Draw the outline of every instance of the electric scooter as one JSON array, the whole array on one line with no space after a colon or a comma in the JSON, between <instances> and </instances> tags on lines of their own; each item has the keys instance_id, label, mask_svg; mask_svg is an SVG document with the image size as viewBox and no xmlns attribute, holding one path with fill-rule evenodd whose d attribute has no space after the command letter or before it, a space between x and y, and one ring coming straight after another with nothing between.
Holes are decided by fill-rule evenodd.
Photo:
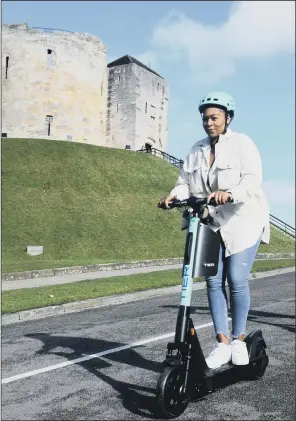
<instances>
[{"instance_id":1,"label":"electric scooter","mask_svg":"<svg viewBox=\"0 0 296 421\"><path fill-rule=\"evenodd\" d=\"M211 369L207 366L193 322L190 316L193 278L199 277L216 276L218 269L218 262L220 246L220 236L207 226L212 219L209 212L206 198L202 199L193 196L183 201L175 200L169 205L169 209L190 207L183 212L183 230L188 228L186 239L182 276L181 300L177 318L174 342L167 344L167 355L163 363L165 367L158 380L156 388L156 397L157 407L163 417L168 418L176 418L184 412L191 401L223 387L223 377L232 383L241 380L256 380L263 376L269 360L265 350L266 345L260 329L253 331L244 338L249 356L249 364L244 366L236 366L230 363L224 365L217 369ZM208 205L217 206L212 198ZM160 208L167 209L163 203Z\"/></svg>"}]
</instances>

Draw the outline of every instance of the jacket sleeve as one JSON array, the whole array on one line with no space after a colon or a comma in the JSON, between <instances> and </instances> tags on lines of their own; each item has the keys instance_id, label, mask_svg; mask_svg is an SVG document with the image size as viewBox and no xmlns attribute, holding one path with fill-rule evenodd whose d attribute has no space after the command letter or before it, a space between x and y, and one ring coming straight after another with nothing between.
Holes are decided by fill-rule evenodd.
<instances>
[{"instance_id":1,"label":"jacket sleeve","mask_svg":"<svg viewBox=\"0 0 296 421\"><path fill-rule=\"evenodd\" d=\"M234 203L246 202L248 198L256 194L261 187L262 181L262 164L260 154L254 142L248 137L244 136L241 140L242 150L241 162L240 163L241 176L239 184L232 189L228 190L232 195Z\"/></svg>"},{"instance_id":2,"label":"jacket sleeve","mask_svg":"<svg viewBox=\"0 0 296 421\"><path fill-rule=\"evenodd\" d=\"M175 196L180 200L184 200L188 198L189 198L190 194L189 181L188 173L187 173L182 169L178 178L175 186L171 192L170 191L170 195Z\"/></svg>"}]
</instances>

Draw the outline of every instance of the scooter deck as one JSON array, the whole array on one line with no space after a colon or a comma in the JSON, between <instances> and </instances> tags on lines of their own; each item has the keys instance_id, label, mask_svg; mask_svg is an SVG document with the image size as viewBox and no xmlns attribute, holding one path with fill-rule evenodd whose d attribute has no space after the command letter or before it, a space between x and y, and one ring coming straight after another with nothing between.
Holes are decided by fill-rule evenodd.
<instances>
[{"instance_id":1,"label":"scooter deck","mask_svg":"<svg viewBox=\"0 0 296 421\"><path fill-rule=\"evenodd\" d=\"M230 362L226 364L224 364L220 367L212 369L210 369L211 374L214 376L220 373L222 373L228 370L234 369L238 366L235 366Z\"/></svg>"},{"instance_id":2,"label":"scooter deck","mask_svg":"<svg viewBox=\"0 0 296 421\"><path fill-rule=\"evenodd\" d=\"M221 377L225 374L225 376L230 376L230 375L234 377L239 376L237 377L243 378L245 373L246 376L251 368L251 363L250 363L246 365L235 365L230 362L230 363L225 364L218 368L212 369L210 369L211 375L212 378L216 378Z\"/></svg>"},{"instance_id":3,"label":"scooter deck","mask_svg":"<svg viewBox=\"0 0 296 421\"><path fill-rule=\"evenodd\" d=\"M243 380L248 370L249 364L244 366L236 366L231 363L225 364L218 368L213 369L209 369L210 376L205 376L198 379L197 382L193 381L198 387L196 388L199 392L194 396L197 398L203 396L207 394L226 387L239 381ZM200 389L201 384L202 388Z\"/></svg>"},{"instance_id":4,"label":"scooter deck","mask_svg":"<svg viewBox=\"0 0 296 421\"><path fill-rule=\"evenodd\" d=\"M248 364L244 365L235 365L230 362L226 364L224 364L220 367L214 369L210 369L210 371L212 374L214 376L220 373L222 373L228 370L236 370L241 372L243 371L247 371L252 368L252 366L253 362L263 359L259 357L260 358L255 358L254 360L250 360L250 361Z\"/></svg>"},{"instance_id":5,"label":"scooter deck","mask_svg":"<svg viewBox=\"0 0 296 421\"><path fill-rule=\"evenodd\" d=\"M210 369L211 376L204 378L206 386L209 392L229 386L231 384L249 379L252 373L254 368L254 364L264 365L266 367L268 363L268 355L262 355L254 358L250 360L249 364L245 365L235 365L230 362L230 363L225 364L218 368L214 369ZM264 368L263 371L264 374Z\"/></svg>"}]
</instances>

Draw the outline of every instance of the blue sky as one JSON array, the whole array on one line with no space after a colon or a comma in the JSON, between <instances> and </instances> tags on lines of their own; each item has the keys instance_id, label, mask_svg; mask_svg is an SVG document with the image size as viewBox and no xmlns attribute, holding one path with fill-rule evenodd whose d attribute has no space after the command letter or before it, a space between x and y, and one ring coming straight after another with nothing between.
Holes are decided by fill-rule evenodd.
<instances>
[{"instance_id":1,"label":"blue sky","mask_svg":"<svg viewBox=\"0 0 296 421\"><path fill-rule=\"evenodd\" d=\"M2 23L27 23L31 26L37 26L89 33L100 37L108 48L107 61L112 60L126 54L136 57L156 70L167 80L170 90L168 125L169 135L167 152L177 157L184 159L192 144L205 135L197 109L199 100L207 91L216 90L226 91L233 95L237 104L237 113L230 128L248 135L254 140L262 156L264 188L269 200L271 213L295 227L295 3L291 1L234 1L198 1L152 1L109 1L64 1L47 2L43 1L4 1L2 5Z\"/></svg>"}]
</instances>

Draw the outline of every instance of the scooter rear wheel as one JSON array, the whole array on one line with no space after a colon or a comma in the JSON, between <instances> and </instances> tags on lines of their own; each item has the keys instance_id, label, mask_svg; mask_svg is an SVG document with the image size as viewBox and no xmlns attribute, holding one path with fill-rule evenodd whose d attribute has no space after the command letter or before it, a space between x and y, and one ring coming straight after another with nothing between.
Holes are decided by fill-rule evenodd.
<instances>
[{"instance_id":1,"label":"scooter rear wheel","mask_svg":"<svg viewBox=\"0 0 296 421\"><path fill-rule=\"evenodd\" d=\"M264 374L267 366L268 364L268 357L264 349L262 347L262 349L259 354L259 355L262 359L253 363L251 366L251 368L248 375L248 380L257 380L261 378Z\"/></svg>"},{"instance_id":2,"label":"scooter rear wheel","mask_svg":"<svg viewBox=\"0 0 296 421\"><path fill-rule=\"evenodd\" d=\"M179 366L175 366L171 367L167 367L164 371L159 378L156 389L156 396L157 404L158 408L163 416L167 418L174 418L180 416L184 412L188 405L190 400L188 396L183 392L184 380L184 369Z\"/></svg>"}]
</instances>

